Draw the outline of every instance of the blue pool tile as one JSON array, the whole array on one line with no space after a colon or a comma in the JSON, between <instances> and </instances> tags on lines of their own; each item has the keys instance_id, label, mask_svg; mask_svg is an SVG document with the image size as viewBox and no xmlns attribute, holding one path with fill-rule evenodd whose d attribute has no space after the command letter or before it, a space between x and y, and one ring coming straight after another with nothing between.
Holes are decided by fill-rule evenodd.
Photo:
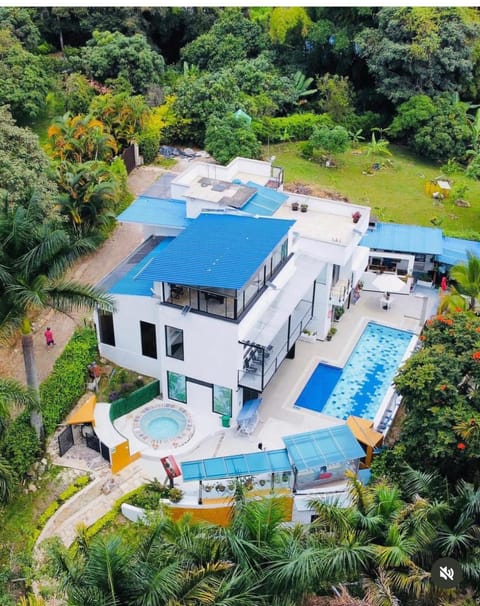
<instances>
[{"instance_id":1,"label":"blue pool tile","mask_svg":"<svg viewBox=\"0 0 480 606\"><path fill-rule=\"evenodd\" d=\"M343 419L353 415L373 419L383 398L391 383L413 334L409 332L390 328L371 322L366 327L343 370L324 364L319 364L308 381L295 405Z\"/></svg>"}]
</instances>

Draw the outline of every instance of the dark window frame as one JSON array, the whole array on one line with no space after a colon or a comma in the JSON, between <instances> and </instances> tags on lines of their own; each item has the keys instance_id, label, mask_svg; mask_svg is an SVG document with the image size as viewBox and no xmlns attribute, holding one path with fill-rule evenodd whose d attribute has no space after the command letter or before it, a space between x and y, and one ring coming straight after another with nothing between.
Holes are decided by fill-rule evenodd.
<instances>
[{"instance_id":1,"label":"dark window frame","mask_svg":"<svg viewBox=\"0 0 480 606\"><path fill-rule=\"evenodd\" d=\"M156 334L156 325L150 322L140 321L140 335L141 341L142 355L151 358L158 359L157 343Z\"/></svg>"},{"instance_id":2,"label":"dark window frame","mask_svg":"<svg viewBox=\"0 0 480 606\"><path fill-rule=\"evenodd\" d=\"M115 329L113 319L113 313L108 311L98 310L98 327L99 337L100 343L111 346L115 347L116 343L115 336Z\"/></svg>"},{"instance_id":3,"label":"dark window frame","mask_svg":"<svg viewBox=\"0 0 480 606\"><path fill-rule=\"evenodd\" d=\"M184 361L184 333L183 329L168 325L165 325L165 349L167 357L179 360ZM170 343L169 333L169 329L180 332L182 336L181 340L181 344L177 343L175 345L177 346L174 352ZM179 355L174 355L178 352Z\"/></svg>"}]
</instances>

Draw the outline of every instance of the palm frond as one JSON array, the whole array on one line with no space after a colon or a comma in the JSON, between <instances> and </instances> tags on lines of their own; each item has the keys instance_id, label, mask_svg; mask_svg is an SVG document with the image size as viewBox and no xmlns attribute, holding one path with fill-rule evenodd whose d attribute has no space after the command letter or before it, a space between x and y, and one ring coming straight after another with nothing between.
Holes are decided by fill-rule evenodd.
<instances>
[{"instance_id":1,"label":"palm frond","mask_svg":"<svg viewBox=\"0 0 480 606\"><path fill-rule=\"evenodd\" d=\"M71 281L58 281L47 286L46 293L49 306L65 314L70 311L83 309L92 310L97 306L104 311L115 311L115 300L113 296L96 287L86 285Z\"/></svg>"}]
</instances>

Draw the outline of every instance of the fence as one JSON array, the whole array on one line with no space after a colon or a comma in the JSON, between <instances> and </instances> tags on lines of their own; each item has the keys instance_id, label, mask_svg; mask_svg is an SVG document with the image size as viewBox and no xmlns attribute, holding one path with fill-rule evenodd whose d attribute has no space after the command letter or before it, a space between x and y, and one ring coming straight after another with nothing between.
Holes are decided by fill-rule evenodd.
<instances>
[{"instance_id":1,"label":"fence","mask_svg":"<svg viewBox=\"0 0 480 606\"><path fill-rule=\"evenodd\" d=\"M160 382L157 380L142 387L132 393L128 396L119 400L114 401L111 405L109 413L112 424L117 419L127 414L153 399L159 395L160 391Z\"/></svg>"}]
</instances>

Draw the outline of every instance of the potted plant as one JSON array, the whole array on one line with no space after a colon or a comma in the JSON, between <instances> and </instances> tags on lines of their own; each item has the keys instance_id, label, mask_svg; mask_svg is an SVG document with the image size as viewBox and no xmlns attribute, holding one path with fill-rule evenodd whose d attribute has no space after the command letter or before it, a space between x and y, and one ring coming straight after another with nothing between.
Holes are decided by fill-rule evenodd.
<instances>
[{"instance_id":1,"label":"potted plant","mask_svg":"<svg viewBox=\"0 0 480 606\"><path fill-rule=\"evenodd\" d=\"M307 212L308 206L308 204L304 203L303 202L300 206L301 213L302 212Z\"/></svg>"},{"instance_id":2,"label":"potted plant","mask_svg":"<svg viewBox=\"0 0 480 606\"><path fill-rule=\"evenodd\" d=\"M327 335L327 341L331 341L331 340L333 336L337 331L338 330L334 327L331 327L328 332Z\"/></svg>"},{"instance_id":3,"label":"potted plant","mask_svg":"<svg viewBox=\"0 0 480 606\"><path fill-rule=\"evenodd\" d=\"M312 331L307 329L303 329L300 338L303 341L314 343L316 340L317 331Z\"/></svg>"},{"instance_id":4,"label":"potted plant","mask_svg":"<svg viewBox=\"0 0 480 606\"><path fill-rule=\"evenodd\" d=\"M183 496L183 492L181 489L177 488L174 487L169 490L169 499L172 503L176 503L180 502Z\"/></svg>"},{"instance_id":5,"label":"potted plant","mask_svg":"<svg viewBox=\"0 0 480 606\"><path fill-rule=\"evenodd\" d=\"M295 201L291 203L291 207L292 211L298 211L299 207L299 203L296 201Z\"/></svg>"},{"instance_id":6,"label":"potted plant","mask_svg":"<svg viewBox=\"0 0 480 606\"><path fill-rule=\"evenodd\" d=\"M352 219L355 224L359 221L361 217L361 213L358 211L354 211L356 212L352 213Z\"/></svg>"},{"instance_id":7,"label":"potted plant","mask_svg":"<svg viewBox=\"0 0 480 606\"><path fill-rule=\"evenodd\" d=\"M216 485L216 491L222 493L225 491L225 485L224 485L220 483Z\"/></svg>"}]
</instances>

